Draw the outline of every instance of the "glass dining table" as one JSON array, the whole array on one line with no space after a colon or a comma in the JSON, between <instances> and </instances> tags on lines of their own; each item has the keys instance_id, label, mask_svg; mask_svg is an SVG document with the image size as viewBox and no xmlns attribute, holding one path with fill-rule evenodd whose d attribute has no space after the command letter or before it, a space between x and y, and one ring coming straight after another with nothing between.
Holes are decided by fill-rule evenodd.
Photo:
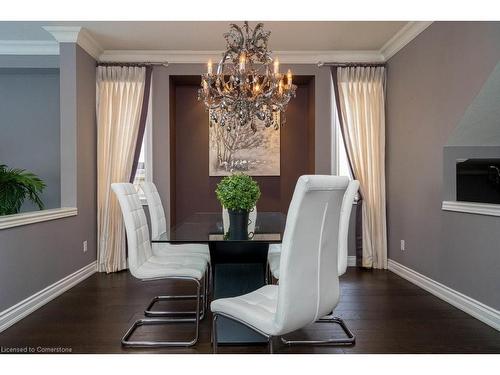
<instances>
[{"instance_id":1,"label":"glass dining table","mask_svg":"<svg viewBox=\"0 0 500 375\"><path fill-rule=\"evenodd\" d=\"M279 212L258 212L254 232L245 240L231 240L225 235L221 213L198 212L175 224L164 233L152 239L152 243L169 243L173 244L192 243L207 243L210 251L213 287L212 292L212 299L232 297L248 293L265 285L266 277L267 254L270 244L281 243L285 226L286 216ZM267 344L267 339L254 331L234 321L222 317L218 320L217 331L219 344Z\"/></svg>"}]
</instances>

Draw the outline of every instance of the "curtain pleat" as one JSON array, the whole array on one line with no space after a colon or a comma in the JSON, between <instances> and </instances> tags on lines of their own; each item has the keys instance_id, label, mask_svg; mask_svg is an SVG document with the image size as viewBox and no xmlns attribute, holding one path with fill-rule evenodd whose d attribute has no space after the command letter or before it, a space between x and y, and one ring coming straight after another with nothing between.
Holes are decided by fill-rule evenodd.
<instances>
[{"instance_id":1,"label":"curtain pleat","mask_svg":"<svg viewBox=\"0 0 500 375\"><path fill-rule=\"evenodd\" d=\"M142 146L146 125L147 120L149 111L150 98L150 94L152 70L152 66L147 66L146 69L144 96L142 104L140 117L138 134L134 153L133 164L130 177L130 183L133 183L134 181Z\"/></svg>"},{"instance_id":2,"label":"curtain pleat","mask_svg":"<svg viewBox=\"0 0 500 375\"><path fill-rule=\"evenodd\" d=\"M385 69L382 65L377 67L339 67L332 70L339 116L345 144L353 174L360 183L361 207L362 254L362 267L387 268L386 194L385 187Z\"/></svg>"},{"instance_id":3,"label":"curtain pleat","mask_svg":"<svg viewBox=\"0 0 500 375\"><path fill-rule=\"evenodd\" d=\"M97 103L97 128L98 138L97 142L98 164L98 271L107 273L121 270L127 267L126 259L125 232L120 208L117 199L111 191L111 184L115 182L124 182L129 181L133 165L136 144L139 132L142 105L144 98L146 75L146 67L98 66L97 71L96 87Z\"/></svg>"}]
</instances>

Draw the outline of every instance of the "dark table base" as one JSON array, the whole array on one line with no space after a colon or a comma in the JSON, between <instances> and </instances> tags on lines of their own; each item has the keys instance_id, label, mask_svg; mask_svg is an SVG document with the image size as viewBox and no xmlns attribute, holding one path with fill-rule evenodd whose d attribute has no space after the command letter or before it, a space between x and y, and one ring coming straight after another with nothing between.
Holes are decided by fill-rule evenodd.
<instances>
[{"instance_id":1,"label":"dark table base","mask_svg":"<svg viewBox=\"0 0 500 375\"><path fill-rule=\"evenodd\" d=\"M210 248L213 278L213 299L233 297L245 294L253 291L265 285L265 271L267 259L268 244L262 243L236 242L225 243L219 242L210 243ZM217 336L219 345L230 344L267 344L267 339L263 336L243 325L239 323L223 317L219 317L217 321Z\"/></svg>"}]
</instances>

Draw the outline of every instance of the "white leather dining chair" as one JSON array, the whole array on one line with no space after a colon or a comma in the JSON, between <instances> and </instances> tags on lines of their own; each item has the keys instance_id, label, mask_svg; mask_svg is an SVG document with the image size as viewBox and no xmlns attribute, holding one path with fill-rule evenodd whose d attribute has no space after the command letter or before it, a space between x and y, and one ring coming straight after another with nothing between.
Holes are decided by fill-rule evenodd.
<instances>
[{"instance_id":1,"label":"white leather dining chair","mask_svg":"<svg viewBox=\"0 0 500 375\"><path fill-rule=\"evenodd\" d=\"M214 352L217 352L217 318L222 316L240 323L267 337L273 352L272 337L281 336L307 326L330 313L339 302L338 257L338 243L341 206L349 182L348 177L309 175L299 177L289 208L282 245L280 264L280 285L267 285L250 293L238 297L218 299L210 303L213 314L213 330L212 337Z\"/></svg>"},{"instance_id":2,"label":"white leather dining chair","mask_svg":"<svg viewBox=\"0 0 500 375\"><path fill-rule=\"evenodd\" d=\"M348 256L348 235L351 211L354 200L359 188L359 182L356 180L350 181L345 193L341 207L339 226L338 247L338 274L340 278L347 270ZM320 323L326 322L330 322L339 324L347 335L347 339L332 339L327 342L322 341L321 344L340 345L347 345L354 344L355 338L351 331L347 327L342 319L334 316L328 316L319 320ZM281 245L276 244L273 249L270 248L268 255L268 266L272 277L279 279L280 260L281 250ZM298 344L318 344L317 340L288 340L282 336L282 342L289 345Z\"/></svg>"},{"instance_id":3,"label":"white leather dining chair","mask_svg":"<svg viewBox=\"0 0 500 375\"><path fill-rule=\"evenodd\" d=\"M252 236L254 234L255 230L257 215L257 207L255 206L249 213L249 217L248 232L249 236ZM229 230L230 224L230 222L228 210L224 207L222 207L223 229L225 235Z\"/></svg>"},{"instance_id":4,"label":"white leather dining chair","mask_svg":"<svg viewBox=\"0 0 500 375\"><path fill-rule=\"evenodd\" d=\"M338 254L339 258L338 263L338 268L339 276L342 276L346 272L348 257L348 234L350 217L354 200L359 188L359 182L356 180L352 180L349 184L345 194L341 210L339 244L338 243L339 249ZM279 268L280 262L281 244L272 244L269 249L268 256L268 266L272 277L279 280Z\"/></svg>"},{"instance_id":5,"label":"white leather dining chair","mask_svg":"<svg viewBox=\"0 0 500 375\"><path fill-rule=\"evenodd\" d=\"M199 331L199 322L206 310L200 300L207 301L207 284L206 280L207 262L203 257L183 256L155 255L152 251L146 217L137 192L131 183L112 183L112 188L118 199L125 225L127 236L129 270L134 277L143 281L160 280L183 280L191 282L196 286L196 295L157 296L154 300L196 299L196 310L183 313L187 315L194 315L194 318L150 318L140 319L134 322L122 339L123 346L141 347L190 346L197 342ZM129 340L136 328L143 325L153 325L168 324L178 322L195 322L195 337L189 341L135 341ZM179 315L179 312L162 312L156 316L168 316ZM153 303L151 303L146 312L150 309ZM203 296L202 293L202 280L203 282Z\"/></svg>"},{"instance_id":6,"label":"white leather dining chair","mask_svg":"<svg viewBox=\"0 0 500 375\"><path fill-rule=\"evenodd\" d=\"M158 191L154 183L150 182L144 182L141 186L146 198L151 222L151 236L154 238L164 234L165 238L167 238L167 229L165 211ZM208 244L172 244L164 242L160 243L152 243L152 250L155 255L179 255L181 256L192 255L205 258L210 263L210 254Z\"/></svg>"},{"instance_id":7,"label":"white leather dining chair","mask_svg":"<svg viewBox=\"0 0 500 375\"><path fill-rule=\"evenodd\" d=\"M281 244L270 244L269 247L267 261L267 268L268 272L267 277L268 282L271 282L273 278L277 280L279 279L279 270L281 251Z\"/></svg>"}]
</instances>

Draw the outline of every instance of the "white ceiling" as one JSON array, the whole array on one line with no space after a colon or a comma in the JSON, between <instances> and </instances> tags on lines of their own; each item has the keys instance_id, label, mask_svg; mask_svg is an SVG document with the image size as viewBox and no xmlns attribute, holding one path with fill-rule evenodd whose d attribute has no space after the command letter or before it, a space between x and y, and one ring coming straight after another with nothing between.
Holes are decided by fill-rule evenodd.
<instances>
[{"instance_id":1,"label":"white ceiling","mask_svg":"<svg viewBox=\"0 0 500 375\"><path fill-rule=\"evenodd\" d=\"M223 50L225 45L222 34L228 30L229 21L198 22L162 21L155 22L151 21L141 22L122 21L50 22L39 21L33 22L0 22L0 41L54 41L53 37L41 26L83 26L98 43L103 50L154 50L199 51ZM399 31L405 26L408 22L396 22L374 21L367 22L349 21L307 22L271 21L265 23L265 28L272 32L269 45L270 49L277 51L330 51L379 50ZM253 27L256 22L249 22ZM243 22L234 22L241 25Z\"/></svg>"}]
</instances>

